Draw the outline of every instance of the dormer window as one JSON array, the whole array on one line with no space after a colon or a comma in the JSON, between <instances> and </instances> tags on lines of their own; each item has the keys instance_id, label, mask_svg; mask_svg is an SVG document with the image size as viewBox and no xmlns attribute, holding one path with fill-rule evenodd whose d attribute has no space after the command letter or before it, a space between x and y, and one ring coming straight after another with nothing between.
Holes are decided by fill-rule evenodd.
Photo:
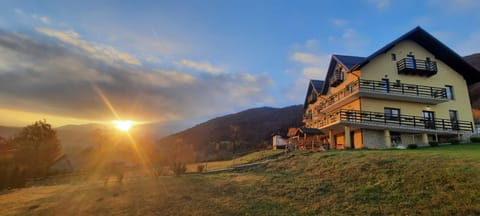
<instances>
[{"instance_id":1,"label":"dormer window","mask_svg":"<svg viewBox=\"0 0 480 216\"><path fill-rule=\"evenodd\" d=\"M339 85L343 82L344 78L344 68L339 65L337 65L336 69L334 71L330 80L330 85L333 87L335 87Z\"/></svg>"}]
</instances>

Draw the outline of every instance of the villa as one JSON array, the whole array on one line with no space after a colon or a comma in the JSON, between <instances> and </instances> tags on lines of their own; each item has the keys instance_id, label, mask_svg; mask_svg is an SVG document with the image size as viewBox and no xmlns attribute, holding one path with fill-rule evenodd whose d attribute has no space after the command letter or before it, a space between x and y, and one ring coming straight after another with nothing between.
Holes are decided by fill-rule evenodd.
<instances>
[{"instance_id":1,"label":"villa","mask_svg":"<svg viewBox=\"0 0 480 216\"><path fill-rule=\"evenodd\" d=\"M419 144L427 144L432 141L439 142L445 142L451 139L466 139L472 135L475 130L468 92L468 85L480 81L480 73L460 56L420 27L417 27L367 57L340 55L332 55L325 80L310 80L304 104L304 115L303 119L306 128L314 128L323 132L322 142L331 149L391 148L398 145Z\"/></svg>"}]
</instances>

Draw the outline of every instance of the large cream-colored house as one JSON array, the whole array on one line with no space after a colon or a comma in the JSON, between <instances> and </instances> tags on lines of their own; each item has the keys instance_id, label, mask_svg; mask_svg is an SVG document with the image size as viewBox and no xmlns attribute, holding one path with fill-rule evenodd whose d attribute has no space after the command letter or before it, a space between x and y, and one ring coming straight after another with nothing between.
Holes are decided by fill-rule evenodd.
<instances>
[{"instance_id":1,"label":"large cream-colored house","mask_svg":"<svg viewBox=\"0 0 480 216\"><path fill-rule=\"evenodd\" d=\"M427 144L431 141L438 141L442 142L452 138L466 139L474 132L473 120L467 85L480 81L480 73L457 54L421 28L417 27L399 38L388 44L368 57L333 55L324 81L312 80L309 85L304 106L304 123L307 128L316 128L325 133L324 141L331 148L339 149L350 148L386 148L398 145L419 144Z\"/></svg>"}]
</instances>

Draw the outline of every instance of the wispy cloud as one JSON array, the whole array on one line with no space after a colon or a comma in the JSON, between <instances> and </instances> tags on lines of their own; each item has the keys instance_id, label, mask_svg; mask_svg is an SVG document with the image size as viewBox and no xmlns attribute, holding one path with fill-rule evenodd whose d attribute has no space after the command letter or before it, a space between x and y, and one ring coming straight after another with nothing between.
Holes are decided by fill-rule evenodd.
<instances>
[{"instance_id":1,"label":"wispy cloud","mask_svg":"<svg viewBox=\"0 0 480 216\"><path fill-rule=\"evenodd\" d=\"M301 52L294 52L291 56L291 60L301 63L305 64L318 65L324 63L325 59L325 56L317 55L311 53Z\"/></svg>"},{"instance_id":2,"label":"wispy cloud","mask_svg":"<svg viewBox=\"0 0 480 216\"><path fill-rule=\"evenodd\" d=\"M28 14L26 13L22 10L18 8L15 8L14 11L17 15L24 17L28 17L36 21L38 21L44 24L52 24L52 20L49 17L35 14Z\"/></svg>"},{"instance_id":3,"label":"wispy cloud","mask_svg":"<svg viewBox=\"0 0 480 216\"><path fill-rule=\"evenodd\" d=\"M57 39L63 42L77 47L89 53L94 57L107 61L118 61L134 65L141 65L141 63L138 59L131 55L127 53L119 51L113 47L106 45L98 44L84 40L80 39L80 35L74 31L70 30L66 31L61 31L52 29L44 28L37 28L36 31L43 34Z\"/></svg>"},{"instance_id":4,"label":"wispy cloud","mask_svg":"<svg viewBox=\"0 0 480 216\"><path fill-rule=\"evenodd\" d=\"M51 20L47 17L45 16L41 16L34 14L32 14L32 18L41 22L45 24L51 24Z\"/></svg>"},{"instance_id":5,"label":"wispy cloud","mask_svg":"<svg viewBox=\"0 0 480 216\"><path fill-rule=\"evenodd\" d=\"M100 58L92 58L99 49L88 42L80 40L78 34L72 31L61 34L51 34L63 39L64 43L74 45L70 46L33 35L17 34L0 30L0 109L12 109L58 116L68 116L72 118L97 120L111 120L113 116L98 95L97 88L101 90L122 117L138 120L159 121L174 121L197 119L221 113L229 112L256 104L272 103L273 99L268 92L273 81L266 75L256 75L249 73L224 73L214 76L203 76L176 70L172 70L160 68L149 68L143 65L136 67L125 67L124 61L105 61Z\"/></svg>"},{"instance_id":6,"label":"wispy cloud","mask_svg":"<svg viewBox=\"0 0 480 216\"><path fill-rule=\"evenodd\" d=\"M331 22L334 26L338 27L342 27L348 24L348 21L344 19L340 19L336 18L337 19L332 19Z\"/></svg>"},{"instance_id":7,"label":"wispy cloud","mask_svg":"<svg viewBox=\"0 0 480 216\"><path fill-rule=\"evenodd\" d=\"M343 47L346 51L351 52L351 54L355 54L360 55L362 54L357 52L362 51L364 51L364 48L368 45L369 41L369 40L357 31L356 29L352 28L347 28L343 29L342 34L338 36L330 36L327 41L331 44L335 44L340 47L339 48Z\"/></svg>"},{"instance_id":8,"label":"wispy cloud","mask_svg":"<svg viewBox=\"0 0 480 216\"><path fill-rule=\"evenodd\" d=\"M313 53L309 46L310 41L315 41L315 45L318 50L318 41L314 40L306 40L303 47L297 46L295 47L299 50L292 53L290 57L291 60L297 63L297 64L291 71L290 75L293 76L294 80L288 88L285 94L285 98L289 100L298 102L299 98L303 98L305 96L305 92L308 85L309 80L316 79L322 80L326 77L326 72L331 55L327 54L323 54L317 50Z\"/></svg>"},{"instance_id":9,"label":"wispy cloud","mask_svg":"<svg viewBox=\"0 0 480 216\"><path fill-rule=\"evenodd\" d=\"M384 10L388 8L390 5L390 0L368 0L368 3L374 6L378 9L380 10Z\"/></svg>"},{"instance_id":10,"label":"wispy cloud","mask_svg":"<svg viewBox=\"0 0 480 216\"><path fill-rule=\"evenodd\" d=\"M177 63L181 66L185 67L199 71L206 72L214 75L218 75L222 73L225 70L221 67L214 66L207 62L200 62L184 59L180 61Z\"/></svg>"}]
</instances>

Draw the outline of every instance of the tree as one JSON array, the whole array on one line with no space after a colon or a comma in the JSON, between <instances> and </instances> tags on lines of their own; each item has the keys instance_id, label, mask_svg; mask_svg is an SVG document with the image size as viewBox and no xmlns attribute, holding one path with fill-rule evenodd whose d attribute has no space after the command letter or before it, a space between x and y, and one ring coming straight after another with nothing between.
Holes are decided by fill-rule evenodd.
<instances>
[{"instance_id":1,"label":"tree","mask_svg":"<svg viewBox=\"0 0 480 216\"><path fill-rule=\"evenodd\" d=\"M232 149L233 152L232 157L232 166L235 166L235 161L237 144L239 129L241 128L237 125L230 124L230 129L232 133L233 148Z\"/></svg>"},{"instance_id":2,"label":"tree","mask_svg":"<svg viewBox=\"0 0 480 216\"><path fill-rule=\"evenodd\" d=\"M50 124L49 124L45 120L41 121L38 121L31 125L25 127L13 138L13 142L18 146L15 156L15 162L28 169L30 174L34 176L40 176L46 173L48 167L61 155L61 144L58 138L55 130L53 130Z\"/></svg>"}]
</instances>

